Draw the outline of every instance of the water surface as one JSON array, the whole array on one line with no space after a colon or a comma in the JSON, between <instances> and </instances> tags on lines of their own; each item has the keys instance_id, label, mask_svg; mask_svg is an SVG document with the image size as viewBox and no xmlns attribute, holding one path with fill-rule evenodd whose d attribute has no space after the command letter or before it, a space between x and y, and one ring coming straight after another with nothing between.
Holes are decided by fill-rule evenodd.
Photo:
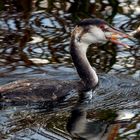
<instances>
[{"instance_id":1,"label":"water surface","mask_svg":"<svg viewBox=\"0 0 140 140\"><path fill-rule=\"evenodd\" d=\"M79 79L72 62L69 52L70 33L78 21L85 18L92 18L96 17L104 19L114 26L126 32L130 32L136 29L140 24L140 12L139 1L136 0L132 2L128 0L124 2L114 1L104 1L74 0L76 1L71 0L65 1L66 0L57 1L53 0L49 1L41 0L13 0L9 1L1 1L0 4L0 78L0 85L20 79L31 78L41 78L64 80L72 80ZM33 139L42 140L48 139L59 140L72 139L70 134L66 130L67 121L70 115L72 103L69 107L64 104L57 108L51 106L43 109L35 110L34 107L27 106L2 108L0 118L0 129L1 139L22 139L29 140ZM127 40L123 40L130 45L131 49L126 49L121 46L117 46L114 44L109 43L104 45L91 47L88 52L88 57L91 64L96 68L98 73L127 74L139 80L140 78L140 50L139 39L134 42ZM136 116L132 122L131 120L130 127L125 131L133 129L130 133L118 136L118 139L126 139L133 131L133 135L132 139L139 139L140 135L139 124L140 118ZM98 116L98 113L94 113L90 106L87 110L88 114L87 119L92 120ZM120 129L120 133L123 133L124 128ZM135 112L139 113L139 108L137 108Z\"/></svg>"}]
</instances>

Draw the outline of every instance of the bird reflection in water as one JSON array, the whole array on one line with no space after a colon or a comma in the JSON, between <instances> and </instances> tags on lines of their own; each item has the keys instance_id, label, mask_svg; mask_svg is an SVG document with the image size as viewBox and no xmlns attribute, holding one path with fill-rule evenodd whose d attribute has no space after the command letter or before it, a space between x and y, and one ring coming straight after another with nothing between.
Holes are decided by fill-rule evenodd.
<instances>
[{"instance_id":1,"label":"bird reflection in water","mask_svg":"<svg viewBox=\"0 0 140 140\"><path fill-rule=\"evenodd\" d=\"M90 111L84 108L80 102L71 112L71 115L69 119L68 118L67 128L68 132L75 138L79 140L115 140L118 134L118 132L121 127L126 127L130 122L130 118L131 120L134 116L134 114L128 111L120 111L116 112L116 111L110 109L106 110L98 111L96 113L93 111L92 110Z\"/></svg>"}]
</instances>

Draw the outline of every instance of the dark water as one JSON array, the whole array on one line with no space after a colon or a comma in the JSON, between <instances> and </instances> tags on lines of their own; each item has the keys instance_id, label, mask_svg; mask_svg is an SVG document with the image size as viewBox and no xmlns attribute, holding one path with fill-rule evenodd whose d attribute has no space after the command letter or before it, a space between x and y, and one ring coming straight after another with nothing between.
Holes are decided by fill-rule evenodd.
<instances>
[{"instance_id":1,"label":"dark water","mask_svg":"<svg viewBox=\"0 0 140 140\"><path fill-rule=\"evenodd\" d=\"M36 0L32 1L24 0L8 0L4 1L0 1L0 78L0 85L19 79L30 78L34 77L36 78L40 77L50 79L68 80L68 79L72 80L79 79L73 65L69 52L70 33L79 20L90 17L96 17L104 19L114 26L126 32L130 32L136 29L140 24L140 1L133 1L119 2L115 0L106 1L72 0L65 1L65 0L58 1L52 0ZM49 139L60 140L71 139L71 137L67 131L66 128L67 121L70 115L70 108L62 106L61 111L57 108L52 111L45 112L37 111L29 106L22 107L11 107L1 110L0 123L0 139L17 140L23 139L27 140L33 139L42 140ZM94 46L89 50L88 55L89 60L92 66L96 68L98 72L118 74L126 74L139 79L140 75L140 50L139 39L134 42L127 40L123 40L132 47L128 49L110 43L106 45L98 46ZM140 124L139 126L140 117L136 116L126 131L133 129L129 134L118 136L118 139L126 139L126 137L130 137L130 133L134 133L132 139L136 140L140 139ZM92 120L96 115L90 109L87 119ZM78 109L82 112L85 113L85 110ZM119 131L122 133L123 128Z\"/></svg>"}]
</instances>

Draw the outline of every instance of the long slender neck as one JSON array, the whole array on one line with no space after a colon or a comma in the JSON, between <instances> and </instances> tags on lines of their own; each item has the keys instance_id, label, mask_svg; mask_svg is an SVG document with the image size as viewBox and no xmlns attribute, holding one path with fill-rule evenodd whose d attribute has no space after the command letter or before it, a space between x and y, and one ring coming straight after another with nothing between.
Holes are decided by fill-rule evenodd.
<instances>
[{"instance_id":1,"label":"long slender neck","mask_svg":"<svg viewBox=\"0 0 140 140\"><path fill-rule=\"evenodd\" d=\"M91 66L87 58L86 54L88 46L89 45L86 45L82 44L82 46L78 45L77 45L72 41L71 40L70 52L75 66L80 77L84 83L85 87L85 90L90 90L95 88L98 83L98 77L96 73L92 67Z\"/></svg>"}]
</instances>

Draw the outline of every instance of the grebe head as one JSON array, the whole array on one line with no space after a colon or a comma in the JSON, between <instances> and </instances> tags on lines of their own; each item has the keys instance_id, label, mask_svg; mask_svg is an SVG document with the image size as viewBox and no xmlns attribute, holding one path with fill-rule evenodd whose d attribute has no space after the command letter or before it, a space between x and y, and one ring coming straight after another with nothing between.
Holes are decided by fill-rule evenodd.
<instances>
[{"instance_id":1,"label":"grebe head","mask_svg":"<svg viewBox=\"0 0 140 140\"><path fill-rule=\"evenodd\" d=\"M129 47L125 44L121 43L118 39L123 38L129 38L129 35L123 33L114 28L108 24L103 20L99 19L86 19L77 24L77 25L72 33L71 38L70 53L75 66L80 77L84 83L85 90L88 91L95 88L97 86L98 82L98 77L95 70L93 69L88 60L86 54L87 49L89 45L94 44L100 43L104 43L108 41L114 42L114 43L122 45L126 47Z\"/></svg>"},{"instance_id":2,"label":"grebe head","mask_svg":"<svg viewBox=\"0 0 140 140\"><path fill-rule=\"evenodd\" d=\"M82 21L78 24L77 25L72 33L72 40L76 45L81 46L81 45L88 46L92 44L100 43L104 43L108 41L110 41L114 43L122 45L126 47L129 47L125 44L121 43L118 39L123 38L130 38L130 36L116 29L107 23L103 20L99 19L95 18L97 19L86 19Z\"/></svg>"}]
</instances>

